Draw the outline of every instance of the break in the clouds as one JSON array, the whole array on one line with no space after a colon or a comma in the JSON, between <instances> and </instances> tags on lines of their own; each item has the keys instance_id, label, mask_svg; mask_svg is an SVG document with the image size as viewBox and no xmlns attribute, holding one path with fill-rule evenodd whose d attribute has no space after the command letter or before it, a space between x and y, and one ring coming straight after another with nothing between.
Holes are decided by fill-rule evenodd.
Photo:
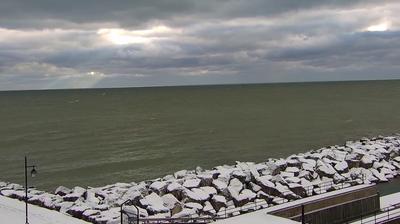
<instances>
[{"instance_id":1,"label":"break in the clouds","mask_svg":"<svg viewBox=\"0 0 400 224\"><path fill-rule=\"evenodd\" d=\"M212 84L311 81L338 80L386 79L400 78L400 22L398 15L400 8L398 1L377 1L279 0L213 0L163 0L159 1L145 0L117 1L96 0L65 1L43 0L30 1L16 0L0 0L0 90L19 89L74 88Z\"/></svg>"}]
</instances>

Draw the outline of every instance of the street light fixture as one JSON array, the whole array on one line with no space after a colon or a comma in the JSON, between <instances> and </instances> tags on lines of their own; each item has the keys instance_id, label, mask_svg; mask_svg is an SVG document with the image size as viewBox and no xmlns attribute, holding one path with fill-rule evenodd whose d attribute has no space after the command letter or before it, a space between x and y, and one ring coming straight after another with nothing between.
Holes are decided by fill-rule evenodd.
<instances>
[{"instance_id":1,"label":"street light fixture","mask_svg":"<svg viewBox=\"0 0 400 224\"><path fill-rule=\"evenodd\" d=\"M34 165L28 165L27 158L25 155L25 195L26 219L26 223L24 224L29 224L28 219L28 177L27 172L28 174L28 168L32 168L30 172L31 177L35 177L37 173L36 166Z\"/></svg>"}]
</instances>

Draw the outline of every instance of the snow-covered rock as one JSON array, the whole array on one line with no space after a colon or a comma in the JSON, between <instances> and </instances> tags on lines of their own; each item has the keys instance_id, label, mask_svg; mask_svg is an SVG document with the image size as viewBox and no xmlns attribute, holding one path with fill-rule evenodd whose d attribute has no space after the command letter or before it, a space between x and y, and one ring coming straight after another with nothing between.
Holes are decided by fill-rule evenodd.
<instances>
[{"instance_id":1,"label":"snow-covered rock","mask_svg":"<svg viewBox=\"0 0 400 224\"><path fill-rule=\"evenodd\" d=\"M184 198L185 194L186 188L179 184L180 183L173 182L167 186L167 192L168 192L174 195L178 200L182 200Z\"/></svg>"},{"instance_id":2,"label":"snow-covered rock","mask_svg":"<svg viewBox=\"0 0 400 224\"><path fill-rule=\"evenodd\" d=\"M211 199L211 203L213 207L214 207L216 211L218 211L222 208L224 207L225 209L227 206L227 201L225 197L221 195L213 195L213 197Z\"/></svg>"},{"instance_id":3,"label":"snow-covered rock","mask_svg":"<svg viewBox=\"0 0 400 224\"><path fill-rule=\"evenodd\" d=\"M68 188L63 186L59 186L55 191L55 194L62 196L64 196L68 194L72 193L72 190Z\"/></svg>"},{"instance_id":4,"label":"snow-covered rock","mask_svg":"<svg viewBox=\"0 0 400 224\"><path fill-rule=\"evenodd\" d=\"M184 208L187 208L196 210L196 212L198 212L202 210L203 208L203 206L201 204L192 202L188 202L190 203L185 203L184 206Z\"/></svg>"},{"instance_id":5,"label":"snow-covered rock","mask_svg":"<svg viewBox=\"0 0 400 224\"><path fill-rule=\"evenodd\" d=\"M249 202L256 200L257 194L252 191L248 189L244 189L244 190L237 194L233 194L232 196L234 203L236 207L240 207L243 206Z\"/></svg>"},{"instance_id":6,"label":"snow-covered rock","mask_svg":"<svg viewBox=\"0 0 400 224\"><path fill-rule=\"evenodd\" d=\"M86 189L85 189L81 187L75 187L74 189L73 187L72 193L68 194L64 196L63 197L64 201L68 201L73 202L84 196L85 192L86 194Z\"/></svg>"},{"instance_id":7,"label":"snow-covered rock","mask_svg":"<svg viewBox=\"0 0 400 224\"><path fill-rule=\"evenodd\" d=\"M320 176L331 177L333 177L336 172L336 171L330 164L324 163L319 160L318 163L316 171Z\"/></svg>"},{"instance_id":8,"label":"snow-covered rock","mask_svg":"<svg viewBox=\"0 0 400 224\"><path fill-rule=\"evenodd\" d=\"M191 202L202 203L206 201L210 198L210 195L202 190L198 188L192 188L194 189L190 189L186 190L187 201Z\"/></svg>"},{"instance_id":9,"label":"snow-covered rock","mask_svg":"<svg viewBox=\"0 0 400 224\"><path fill-rule=\"evenodd\" d=\"M170 211L167 207L164 206L164 202L160 196L155 193L150 193L152 194L148 195L142 199L141 198L140 202L146 209L150 215L160 213L166 213Z\"/></svg>"},{"instance_id":10,"label":"snow-covered rock","mask_svg":"<svg viewBox=\"0 0 400 224\"><path fill-rule=\"evenodd\" d=\"M371 168L369 169L376 178L381 182L387 182L388 180L385 176L385 175L381 173L377 170L373 168Z\"/></svg>"},{"instance_id":11,"label":"snow-covered rock","mask_svg":"<svg viewBox=\"0 0 400 224\"><path fill-rule=\"evenodd\" d=\"M167 183L163 181L157 181L155 182L154 182L149 186L150 190L151 190L159 195L162 195L166 193L167 187Z\"/></svg>"},{"instance_id":12,"label":"snow-covered rock","mask_svg":"<svg viewBox=\"0 0 400 224\"><path fill-rule=\"evenodd\" d=\"M170 194L166 194L161 197L163 202L163 205L167 208L169 209L172 214L175 214L181 211L182 209L182 204L174 195Z\"/></svg>"},{"instance_id":13,"label":"snow-covered rock","mask_svg":"<svg viewBox=\"0 0 400 224\"><path fill-rule=\"evenodd\" d=\"M183 184L183 187L185 187L189 189L193 188L197 188L200 187L201 179L196 178L194 179L190 179L186 180Z\"/></svg>"},{"instance_id":14,"label":"snow-covered rock","mask_svg":"<svg viewBox=\"0 0 400 224\"><path fill-rule=\"evenodd\" d=\"M180 212L178 213L173 215L172 218L178 218L187 217L191 217L195 215L196 215L196 210L192 209L185 208Z\"/></svg>"},{"instance_id":15,"label":"snow-covered rock","mask_svg":"<svg viewBox=\"0 0 400 224\"><path fill-rule=\"evenodd\" d=\"M367 154L366 154L362 157L360 166L362 166L364 168L368 169L372 167L374 162L375 160L376 162L376 160L375 156Z\"/></svg>"},{"instance_id":16,"label":"snow-covered rock","mask_svg":"<svg viewBox=\"0 0 400 224\"><path fill-rule=\"evenodd\" d=\"M207 215L212 216L212 217L216 215L216 211L212 205L209 201L206 201L203 208L203 213Z\"/></svg>"},{"instance_id":17,"label":"snow-covered rock","mask_svg":"<svg viewBox=\"0 0 400 224\"><path fill-rule=\"evenodd\" d=\"M338 163L333 167L340 173L348 172L349 166L348 168L348 163L346 161L342 161Z\"/></svg>"}]
</instances>

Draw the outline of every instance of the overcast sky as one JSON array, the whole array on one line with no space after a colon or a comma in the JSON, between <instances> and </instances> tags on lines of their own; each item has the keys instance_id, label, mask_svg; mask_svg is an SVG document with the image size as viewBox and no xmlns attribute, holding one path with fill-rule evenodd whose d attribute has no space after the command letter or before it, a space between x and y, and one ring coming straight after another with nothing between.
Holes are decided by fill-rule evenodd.
<instances>
[{"instance_id":1,"label":"overcast sky","mask_svg":"<svg viewBox=\"0 0 400 224\"><path fill-rule=\"evenodd\" d=\"M388 79L400 78L400 2L396 0L219 0L130 0L124 1L112 0L0 0L0 90L29 89L109 87L181 85L315 81L338 80Z\"/></svg>"}]
</instances>

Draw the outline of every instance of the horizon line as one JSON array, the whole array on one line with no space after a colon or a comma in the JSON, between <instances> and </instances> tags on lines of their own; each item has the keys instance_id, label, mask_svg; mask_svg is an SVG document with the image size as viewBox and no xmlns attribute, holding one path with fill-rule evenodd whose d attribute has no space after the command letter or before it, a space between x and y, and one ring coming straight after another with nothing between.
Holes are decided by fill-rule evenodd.
<instances>
[{"instance_id":1,"label":"horizon line","mask_svg":"<svg viewBox=\"0 0 400 224\"><path fill-rule=\"evenodd\" d=\"M201 84L167 85L160 85L138 86L134 86L120 87L116 86L104 87L97 87L75 88L51 88L45 89L47 88L39 89L18 89L0 90L0 93L5 92L12 92L35 91L54 91L77 90L91 90L114 89L133 89L156 88L171 88L176 87L180 88L187 87L195 87L218 86L224 86L257 85L270 85L289 84L293 84L322 83L320 84L327 83L336 83L355 82L388 81L400 81L400 78L390 78L386 79L360 79L338 80L322 80L298 81L276 82L255 82L233 83L219 83Z\"/></svg>"}]
</instances>

